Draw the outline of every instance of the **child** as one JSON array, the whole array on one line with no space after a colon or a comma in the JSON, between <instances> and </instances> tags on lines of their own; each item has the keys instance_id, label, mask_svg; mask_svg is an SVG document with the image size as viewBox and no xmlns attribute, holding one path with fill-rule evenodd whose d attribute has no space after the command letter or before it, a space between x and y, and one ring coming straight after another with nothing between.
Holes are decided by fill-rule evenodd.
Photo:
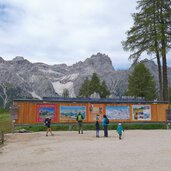
<instances>
[{"instance_id":1,"label":"child","mask_svg":"<svg viewBox=\"0 0 171 171\"><path fill-rule=\"evenodd\" d=\"M95 123L96 129L96 137L100 138L99 137L100 126L98 121L99 119L99 115L97 115L96 118L96 125Z\"/></svg>"},{"instance_id":2,"label":"child","mask_svg":"<svg viewBox=\"0 0 171 171\"><path fill-rule=\"evenodd\" d=\"M121 123L118 123L117 130L118 135L119 133L119 140L121 140L122 134L123 130L124 131Z\"/></svg>"},{"instance_id":3,"label":"child","mask_svg":"<svg viewBox=\"0 0 171 171\"><path fill-rule=\"evenodd\" d=\"M51 126L51 118L48 116L46 117L44 123L45 121L45 126L47 127L46 134L46 136L48 136L48 132L50 132L52 136L55 134L52 133Z\"/></svg>"}]
</instances>

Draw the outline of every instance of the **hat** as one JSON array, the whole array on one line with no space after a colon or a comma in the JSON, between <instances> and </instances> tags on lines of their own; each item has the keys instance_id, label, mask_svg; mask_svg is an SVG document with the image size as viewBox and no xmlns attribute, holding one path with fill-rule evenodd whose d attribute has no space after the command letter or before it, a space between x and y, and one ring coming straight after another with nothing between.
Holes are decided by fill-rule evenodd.
<instances>
[{"instance_id":1,"label":"hat","mask_svg":"<svg viewBox=\"0 0 171 171\"><path fill-rule=\"evenodd\" d=\"M118 123L118 125L123 125L120 123Z\"/></svg>"}]
</instances>

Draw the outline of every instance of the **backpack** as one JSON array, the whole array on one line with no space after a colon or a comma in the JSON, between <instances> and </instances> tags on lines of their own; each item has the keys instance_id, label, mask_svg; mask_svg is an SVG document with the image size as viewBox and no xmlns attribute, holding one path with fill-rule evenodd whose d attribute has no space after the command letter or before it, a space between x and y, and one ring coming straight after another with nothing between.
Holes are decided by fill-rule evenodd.
<instances>
[{"instance_id":1,"label":"backpack","mask_svg":"<svg viewBox=\"0 0 171 171\"><path fill-rule=\"evenodd\" d=\"M109 124L109 120L110 119L106 118L106 124Z\"/></svg>"},{"instance_id":2,"label":"backpack","mask_svg":"<svg viewBox=\"0 0 171 171\"><path fill-rule=\"evenodd\" d=\"M44 122L46 126L47 125L48 125L50 121L49 117L48 119L47 117Z\"/></svg>"}]
</instances>

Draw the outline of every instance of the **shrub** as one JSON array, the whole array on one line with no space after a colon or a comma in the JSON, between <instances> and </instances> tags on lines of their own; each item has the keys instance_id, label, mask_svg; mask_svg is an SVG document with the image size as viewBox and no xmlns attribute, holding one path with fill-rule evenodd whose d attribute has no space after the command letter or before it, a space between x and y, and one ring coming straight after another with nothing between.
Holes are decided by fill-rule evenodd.
<instances>
[{"instance_id":1,"label":"shrub","mask_svg":"<svg viewBox=\"0 0 171 171\"><path fill-rule=\"evenodd\" d=\"M125 130L142 129L142 130L159 129L166 129L166 124L164 123L123 123L123 126ZM67 130L77 131L78 129L78 128L76 123L72 124L61 123L59 124L52 124L52 126L51 127L53 131L69 131ZM32 132L46 131L46 126L38 124L33 124L35 125L28 125L16 126L16 130L23 129L25 129ZM83 124L83 129L86 130L95 130L95 123L85 123L87 124ZM108 127L109 130L116 130L117 128L117 123L110 123ZM100 129L103 130L102 124L101 126L100 124Z\"/></svg>"}]
</instances>

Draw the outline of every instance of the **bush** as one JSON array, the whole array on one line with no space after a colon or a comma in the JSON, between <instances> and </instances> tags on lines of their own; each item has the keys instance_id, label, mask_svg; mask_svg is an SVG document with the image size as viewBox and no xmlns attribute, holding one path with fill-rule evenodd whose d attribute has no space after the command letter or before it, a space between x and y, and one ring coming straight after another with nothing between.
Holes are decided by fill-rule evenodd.
<instances>
[{"instance_id":1,"label":"bush","mask_svg":"<svg viewBox=\"0 0 171 171\"><path fill-rule=\"evenodd\" d=\"M7 111L7 110L1 107L0 108L0 114L6 113Z\"/></svg>"},{"instance_id":2,"label":"bush","mask_svg":"<svg viewBox=\"0 0 171 171\"><path fill-rule=\"evenodd\" d=\"M4 133L7 133L12 132L12 124L10 116L10 114L4 110L1 110L0 117L0 131L4 131Z\"/></svg>"},{"instance_id":3,"label":"bush","mask_svg":"<svg viewBox=\"0 0 171 171\"><path fill-rule=\"evenodd\" d=\"M166 129L166 124L164 123L124 123L123 125L124 129L132 130L133 129L141 129L145 130L154 129Z\"/></svg>"},{"instance_id":4,"label":"bush","mask_svg":"<svg viewBox=\"0 0 171 171\"><path fill-rule=\"evenodd\" d=\"M157 129L166 129L166 123L123 123L123 128L126 130L140 129L144 130ZM52 124L51 127L53 131L69 131L67 130L77 131L78 129L77 124L75 123L71 124L61 123L59 124ZM22 129L26 129L27 131L36 132L42 131L46 131L46 126L38 124L33 124L35 125L30 125L16 126L16 130ZM95 123L87 123L83 124L83 129L86 130L95 130ZM116 130L117 128L117 123L110 123L108 127L109 130ZM100 129L103 130L102 124L101 126L100 124Z\"/></svg>"}]
</instances>

